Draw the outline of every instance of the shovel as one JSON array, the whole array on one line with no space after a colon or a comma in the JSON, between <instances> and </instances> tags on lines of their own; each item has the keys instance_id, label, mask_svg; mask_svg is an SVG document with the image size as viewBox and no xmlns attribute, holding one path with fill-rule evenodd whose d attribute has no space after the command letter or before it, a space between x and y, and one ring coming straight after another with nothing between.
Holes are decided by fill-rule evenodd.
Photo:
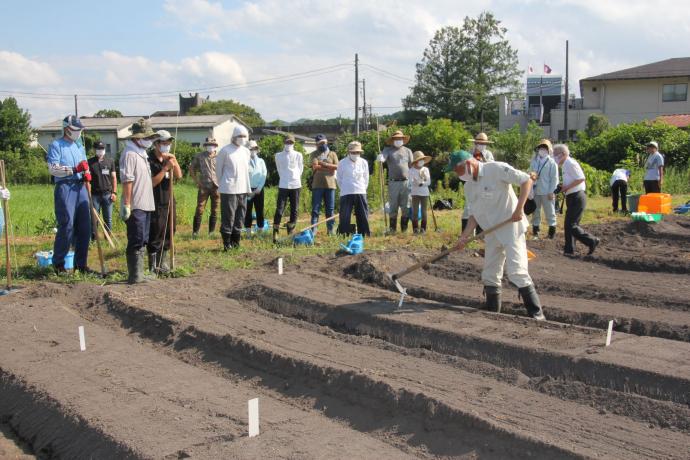
<instances>
[{"instance_id":1,"label":"shovel","mask_svg":"<svg viewBox=\"0 0 690 460\"><path fill-rule=\"evenodd\" d=\"M417 263L399 272L392 274L387 274L388 278L392 281L401 295L398 305L399 309L402 305L404 298L407 294L406 289L400 284L399 279L427 265L435 262L458 250L457 245L441 252L438 254L426 260ZM506 225L512 222L512 217L504 221L491 227L468 239L466 244L481 238Z\"/></svg>"}]
</instances>

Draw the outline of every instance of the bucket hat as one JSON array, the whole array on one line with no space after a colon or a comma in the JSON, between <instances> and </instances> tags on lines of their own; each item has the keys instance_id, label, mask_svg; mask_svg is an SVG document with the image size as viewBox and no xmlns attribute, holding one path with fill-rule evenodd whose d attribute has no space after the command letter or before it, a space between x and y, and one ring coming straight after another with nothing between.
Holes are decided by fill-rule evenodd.
<instances>
[{"instance_id":1,"label":"bucket hat","mask_svg":"<svg viewBox=\"0 0 690 460\"><path fill-rule=\"evenodd\" d=\"M130 129L132 133L129 137L132 139L138 139L151 138L156 137L156 133L152 129L147 119L141 118L137 122L133 123Z\"/></svg>"},{"instance_id":2,"label":"bucket hat","mask_svg":"<svg viewBox=\"0 0 690 460\"><path fill-rule=\"evenodd\" d=\"M347 149L348 153L362 153L363 151L361 143L357 141L353 141L348 144L348 148Z\"/></svg>"}]
</instances>

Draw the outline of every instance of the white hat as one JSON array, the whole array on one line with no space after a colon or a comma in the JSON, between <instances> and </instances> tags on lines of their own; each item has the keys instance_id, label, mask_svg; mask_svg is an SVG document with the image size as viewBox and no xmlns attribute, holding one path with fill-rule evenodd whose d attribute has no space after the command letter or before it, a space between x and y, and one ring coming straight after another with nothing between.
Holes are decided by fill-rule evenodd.
<instances>
[{"instance_id":1,"label":"white hat","mask_svg":"<svg viewBox=\"0 0 690 460\"><path fill-rule=\"evenodd\" d=\"M171 141L175 139L168 130L160 130L155 133L159 137L155 140L157 141Z\"/></svg>"},{"instance_id":2,"label":"white hat","mask_svg":"<svg viewBox=\"0 0 690 460\"><path fill-rule=\"evenodd\" d=\"M256 141L254 140L250 140L247 147L251 150L254 149L259 149L259 147Z\"/></svg>"}]
</instances>

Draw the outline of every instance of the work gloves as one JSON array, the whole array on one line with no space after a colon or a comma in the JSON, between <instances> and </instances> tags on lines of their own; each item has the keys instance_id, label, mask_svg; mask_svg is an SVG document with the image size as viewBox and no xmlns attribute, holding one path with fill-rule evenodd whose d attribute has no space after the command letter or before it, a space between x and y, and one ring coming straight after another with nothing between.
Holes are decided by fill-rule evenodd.
<instances>
[{"instance_id":1,"label":"work gloves","mask_svg":"<svg viewBox=\"0 0 690 460\"><path fill-rule=\"evenodd\" d=\"M122 220L126 222L129 218L131 215L131 208L129 205L125 205L123 201L121 202L120 211L120 216Z\"/></svg>"},{"instance_id":2,"label":"work gloves","mask_svg":"<svg viewBox=\"0 0 690 460\"><path fill-rule=\"evenodd\" d=\"M87 161L83 160L77 166L73 168L73 173L79 173L89 171L89 166Z\"/></svg>"},{"instance_id":3,"label":"work gloves","mask_svg":"<svg viewBox=\"0 0 690 460\"><path fill-rule=\"evenodd\" d=\"M8 189L0 187L0 199L5 200L9 200L10 198L10 192Z\"/></svg>"},{"instance_id":4,"label":"work gloves","mask_svg":"<svg viewBox=\"0 0 690 460\"><path fill-rule=\"evenodd\" d=\"M90 171L88 170L86 170L83 174L84 181L86 182L90 182L92 181L92 177Z\"/></svg>"}]
</instances>

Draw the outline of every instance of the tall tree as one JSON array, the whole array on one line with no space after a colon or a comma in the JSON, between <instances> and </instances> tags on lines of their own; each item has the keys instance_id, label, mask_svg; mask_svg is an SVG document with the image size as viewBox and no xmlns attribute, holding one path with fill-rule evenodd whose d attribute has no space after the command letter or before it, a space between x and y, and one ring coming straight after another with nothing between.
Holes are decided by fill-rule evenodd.
<instances>
[{"instance_id":1,"label":"tall tree","mask_svg":"<svg viewBox=\"0 0 690 460\"><path fill-rule=\"evenodd\" d=\"M9 97L0 102L0 151L7 151L22 150L27 147L31 139L32 131L30 126L31 118L29 113L19 107L16 100L11 97Z\"/></svg>"},{"instance_id":2,"label":"tall tree","mask_svg":"<svg viewBox=\"0 0 690 460\"><path fill-rule=\"evenodd\" d=\"M432 117L444 117L467 122L488 122L496 123L498 116L496 96L501 92L514 91L519 87L519 78L522 74L518 65L517 51L512 48L505 36L507 29L489 12L482 12L477 19L465 17L462 28L450 26L438 30L424 52L423 59L416 67L416 82L410 93L402 102L406 109L425 109Z\"/></svg>"},{"instance_id":3,"label":"tall tree","mask_svg":"<svg viewBox=\"0 0 690 460\"><path fill-rule=\"evenodd\" d=\"M114 109L102 109L100 110L94 114L94 117L99 118L120 118L124 115L118 110Z\"/></svg>"},{"instance_id":4,"label":"tall tree","mask_svg":"<svg viewBox=\"0 0 690 460\"><path fill-rule=\"evenodd\" d=\"M211 115L232 114L237 116L250 126L263 126L265 123L260 114L252 107L235 101L230 99L230 100L209 101L202 104L189 110L187 114L194 115Z\"/></svg>"}]
</instances>

